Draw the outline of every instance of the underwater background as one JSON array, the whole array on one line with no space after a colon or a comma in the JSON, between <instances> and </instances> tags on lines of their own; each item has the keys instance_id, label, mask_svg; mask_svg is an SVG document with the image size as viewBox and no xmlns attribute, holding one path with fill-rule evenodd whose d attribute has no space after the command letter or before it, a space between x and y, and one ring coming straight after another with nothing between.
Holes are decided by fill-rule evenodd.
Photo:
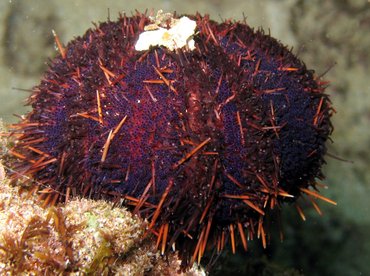
<instances>
[{"instance_id":1,"label":"underwater background","mask_svg":"<svg viewBox=\"0 0 370 276\"><path fill-rule=\"evenodd\" d=\"M106 20L109 16L113 21L122 12L153 10L175 11L180 14L208 13L216 21L230 18L240 20L245 15L250 26L257 28L261 27L286 45L293 47L293 52L319 75L324 74L324 80L331 81L327 91L337 112L333 118L334 132L332 136L333 143L328 142L329 153L349 161L342 161L326 156L327 164L324 169L327 178L324 182L329 188L321 193L339 203L336 207L320 202L323 215L318 215L312 207L305 208L306 222L302 220L293 206L284 206L283 219L284 241L280 242L276 228L267 249L263 251L259 241L255 241L246 254L241 250L234 256L225 251L211 271L211 275L236 273L240 275L351 275L370 275L370 204L369 200L370 188L370 87L369 69L370 63L370 2L365 0L304 1L300 0L255 0L251 1L223 0L202 1L188 0L165 1L161 0L143 1L40 0L2 0L0 5L0 117L6 123L14 122L19 119L12 114L24 114L29 108L24 106L29 89L38 84L46 67L47 60L57 54L52 31L56 31L64 45L76 36L83 35L88 28L93 28L92 22L98 23Z\"/></svg>"}]
</instances>

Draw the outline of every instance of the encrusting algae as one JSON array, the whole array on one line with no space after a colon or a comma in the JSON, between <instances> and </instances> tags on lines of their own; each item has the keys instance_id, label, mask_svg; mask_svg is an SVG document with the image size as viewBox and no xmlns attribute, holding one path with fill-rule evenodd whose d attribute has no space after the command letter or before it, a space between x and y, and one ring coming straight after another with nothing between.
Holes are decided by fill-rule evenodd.
<instances>
[{"instance_id":1,"label":"encrusting algae","mask_svg":"<svg viewBox=\"0 0 370 276\"><path fill-rule=\"evenodd\" d=\"M12 275L23 274L37 275L41 273L49 273L53 274L66 273L70 275L92 274L111 275L141 275L148 273L155 275L171 275L177 273L180 267L180 262L175 253L169 255L167 259L162 258L148 238L141 241L147 224L134 216L124 208L113 208L112 204L101 200L74 199L70 201L66 205L44 209L40 205L36 196L19 195L18 188L9 186L9 180L4 177L4 171L1 165L0 170L1 177L0 194L0 263L0 274L4 276L8 273ZM195 268L182 275L202 275L205 273L200 270Z\"/></svg>"}]
</instances>

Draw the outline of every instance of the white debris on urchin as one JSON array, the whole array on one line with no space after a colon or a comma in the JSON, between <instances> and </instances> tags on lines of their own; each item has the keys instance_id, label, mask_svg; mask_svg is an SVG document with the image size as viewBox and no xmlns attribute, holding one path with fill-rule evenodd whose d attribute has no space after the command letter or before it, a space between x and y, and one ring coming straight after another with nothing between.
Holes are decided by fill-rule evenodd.
<instances>
[{"instance_id":1,"label":"white debris on urchin","mask_svg":"<svg viewBox=\"0 0 370 276\"><path fill-rule=\"evenodd\" d=\"M171 20L169 29L162 27L164 22L160 22L160 25L156 20L155 24L152 24L146 27L144 32L140 34L139 38L135 46L135 50L139 51L148 50L152 46L163 46L167 48L172 51L178 48L186 47L186 49L193 50L195 49L195 43L192 38L195 32L196 22L192 20L185 16L184 16L179 19L170 18ZM159 11L157 17L162 15L162 11Z\"/></svg>"}]
</instances>

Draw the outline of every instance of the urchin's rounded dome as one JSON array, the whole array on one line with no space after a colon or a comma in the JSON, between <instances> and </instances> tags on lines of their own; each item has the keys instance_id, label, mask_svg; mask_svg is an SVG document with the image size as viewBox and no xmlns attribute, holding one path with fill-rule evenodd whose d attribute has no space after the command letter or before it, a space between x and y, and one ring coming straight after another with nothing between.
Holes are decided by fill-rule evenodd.
<instances>
[{"instance_id":1,"label":"urchin's rounded dome","mask_svg":"<svg viewBox=\"0 0 370 276\"><path fill-rule=\"evenodd\" d=\"M51 63L40 84L36 86L30 100L33 109L22 122L12 127L19 140L10 152L19 159L12 165L18 173L31 175L42 188L46 202L51 203L76 195L117 200L133 206L134 210L149 220L151 231L157 235L157 242L162 251L175 242L185 263L200 258L209 244L220 251L229 237L233 248L238 240L246 247L246 240L258 234L266 244L263 222L266 213L284 201L295 201L303 192L310 192L309 187L315 187L315 178L322 177L321 168L326 150L325 143L332 129L330 123L331 107L323 87L311 71L284 46L261 31L255 31L244 23L230 22L217 23L199 15L189 17L197 22L193 50L178 48L173 50L159 46L137 52L135 45L143 28L151 22L144 14L131 17L122 16L117 22L105 22L70 42Z\"/></svg>"}]
</instances>

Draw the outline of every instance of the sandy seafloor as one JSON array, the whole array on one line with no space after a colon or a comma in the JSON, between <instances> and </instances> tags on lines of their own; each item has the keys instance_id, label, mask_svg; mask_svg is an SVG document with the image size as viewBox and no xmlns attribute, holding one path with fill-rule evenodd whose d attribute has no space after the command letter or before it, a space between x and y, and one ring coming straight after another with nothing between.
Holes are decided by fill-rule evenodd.
<instances>
[{"instance_id":1,"label":"sandy seafloor","mask_svg":"<svg viewBox=\"0 0 370 276\"><path fill-rule=\"evenodd\" d=\"M0 116L6 123L17 121L13 114L24 114L27 109L23 105L28 93L13 88L29 89L38 84L48 58L55 55L56 51L51 31L53 28L58 34L62 42L66 43L92 26L92 22L99 22L107 19L109 9L111 19L117 18L118 12L124 11L128 14L136 9L142 12L146 9L173 11L180 13L209 13L212 18L219 21L223 18L241 19L245 13L249 25L269 29L272 35L286 44L294 47L294 52L299 52L299 57L319 75L332 67L325 75L325 79L332 82L327 91L337 112L333 119L335 131L332 137L334 143L328 145L330 153L354 162L343 162L327 157L327 164L324 169L327 176L326 183L330 188L322 193L338 202L337 207L320 204L325 215L321 218L313 211L306 211L307 222L303 222L292 208L286 208L284 228L286 234L284 243L272 242L271 249L264 253L266 257L261 256L258 246L253 247L254 251L232 257L226 256L218 263L214 273L237 272L241 274L248 271L246 259L263 263L267 260L274 265L287 268L292 268L305 275L370 275L370 267L367 263L370 259L370 204L368 199L370 192L370 81L369 73L370 59L370 2L365 0L335 0L327 1L279 0L255 0L251 1L223 0L203 1L187 0L161 1L155 0L147 1L35 0L2 0L0 6Z\"/></svg>"}]
</instances>

